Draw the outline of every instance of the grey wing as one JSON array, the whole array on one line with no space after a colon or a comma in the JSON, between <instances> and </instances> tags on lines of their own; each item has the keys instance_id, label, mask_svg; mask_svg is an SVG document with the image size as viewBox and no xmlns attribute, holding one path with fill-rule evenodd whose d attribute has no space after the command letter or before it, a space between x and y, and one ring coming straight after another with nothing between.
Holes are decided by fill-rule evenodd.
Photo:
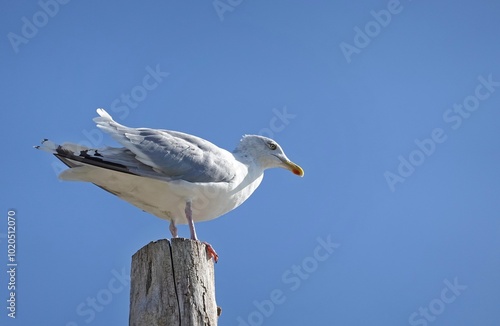
<instances>
[{"instance_id":1,"label":"grey wing","mask_svg":"<svg viewBox=\"0 0 500 326\"><path fill-rule=\"evenodd\" d=\"M142 128L130 128L116 123L104 110L97 112L102 116L94 119L98 127L110 134L113 138L135 154L137 160L150 167L158 173L172 179L181 179L191 182L228 182L234 177L235 173L233 169L234 159L230 153L201 138L180 132Z\"/></svg>"}]
</instances>

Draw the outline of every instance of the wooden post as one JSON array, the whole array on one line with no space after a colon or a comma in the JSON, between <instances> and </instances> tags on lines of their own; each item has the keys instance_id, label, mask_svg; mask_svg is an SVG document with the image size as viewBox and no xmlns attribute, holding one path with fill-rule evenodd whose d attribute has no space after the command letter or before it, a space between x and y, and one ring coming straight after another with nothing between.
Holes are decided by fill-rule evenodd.
<instances>
[{"instance_id":1,"label":"wooden post","mask_svg":"<svg viewBox=\"0 0 500 326\"><path fill-rule=\"evenodd\" d=\"M170 241L164 240L149 243L132 256L129 326L193 326L197 325L212 326L217 326L217 308L215 297L214 262L206 252L206 246L198 241L180 238L175 238Z\"/></svg>"}]
</instances>

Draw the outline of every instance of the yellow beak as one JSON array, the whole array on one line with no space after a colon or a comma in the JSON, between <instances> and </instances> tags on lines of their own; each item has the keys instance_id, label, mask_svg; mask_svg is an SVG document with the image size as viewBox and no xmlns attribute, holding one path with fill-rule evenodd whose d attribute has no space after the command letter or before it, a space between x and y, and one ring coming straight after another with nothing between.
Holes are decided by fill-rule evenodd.
<instances>
[{"instance_id":1,"label":"yellow beak","mask_svg":"<svg viewBox=\"0 0 500 326\"><path fill-rule=\"evenodd\" d=\"M304 170L298 165L290 161L284 161L284 166L296 175L303 177L304 175Z\"/></svg>"}]
</instances>

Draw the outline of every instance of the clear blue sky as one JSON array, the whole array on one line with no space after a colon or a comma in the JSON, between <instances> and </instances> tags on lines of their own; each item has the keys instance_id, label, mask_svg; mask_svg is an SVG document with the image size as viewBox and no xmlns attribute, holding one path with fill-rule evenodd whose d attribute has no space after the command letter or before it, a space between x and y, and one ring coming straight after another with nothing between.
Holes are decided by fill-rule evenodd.
<instances>
[{"instance_id":1,"label":"clear blue sky","mask_svg":"<svg viewBox=\"0 0 500 326\"><path fill-rule=\"evenodd\" d=\"M216 268L217 301L223 310L219 325L500 325L500 168L500 44L498 40L500 4L494 1L316 1L206 1L151 1L147 2L42 0L38 2L10 1L1 12L0 73L2 137L2 170L0 240L0 269L1 325L128 325L129 275L132 254L151 241L169 237L168 223L145 213L90 184L59 182L55 171L62 167L55 158L33 149L44 137L59 142L85 142L100 146L117 144L97 132L92 121L97 107L105 107L121 124L179 130L201 136L228 150L234 148L243 133L261 133L276 138L290 158L306 170L302 180L285 170L269 170L257 192L241 207L218 219L196 225L200 239L210 242L221 256ZM7 213L15 208L17 221L16 320L7 317ZM190 235L186 227L180 227L181 237Z\"/></svg>"}]
</instances>

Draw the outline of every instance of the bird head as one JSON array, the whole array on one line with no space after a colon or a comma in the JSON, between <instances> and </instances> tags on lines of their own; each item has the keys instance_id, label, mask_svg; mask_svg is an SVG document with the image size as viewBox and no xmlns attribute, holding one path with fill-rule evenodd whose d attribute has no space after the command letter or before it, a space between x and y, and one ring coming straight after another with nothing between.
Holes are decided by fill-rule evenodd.
<instances>
[{"instance_id":1,"label":"bird head","mask_svg":"<svg viewBox=\"0 0 500 326\"><path fill-rule=\"evenodd\" d=\"M284 168L301 177L304 175L304 170L298 165L289 160L281 147L277 142L270 138L258 135L245 135L241 140L236 150L246 155L257 163L264 169L279 167Z\"/></svg>"}]
</instances>

